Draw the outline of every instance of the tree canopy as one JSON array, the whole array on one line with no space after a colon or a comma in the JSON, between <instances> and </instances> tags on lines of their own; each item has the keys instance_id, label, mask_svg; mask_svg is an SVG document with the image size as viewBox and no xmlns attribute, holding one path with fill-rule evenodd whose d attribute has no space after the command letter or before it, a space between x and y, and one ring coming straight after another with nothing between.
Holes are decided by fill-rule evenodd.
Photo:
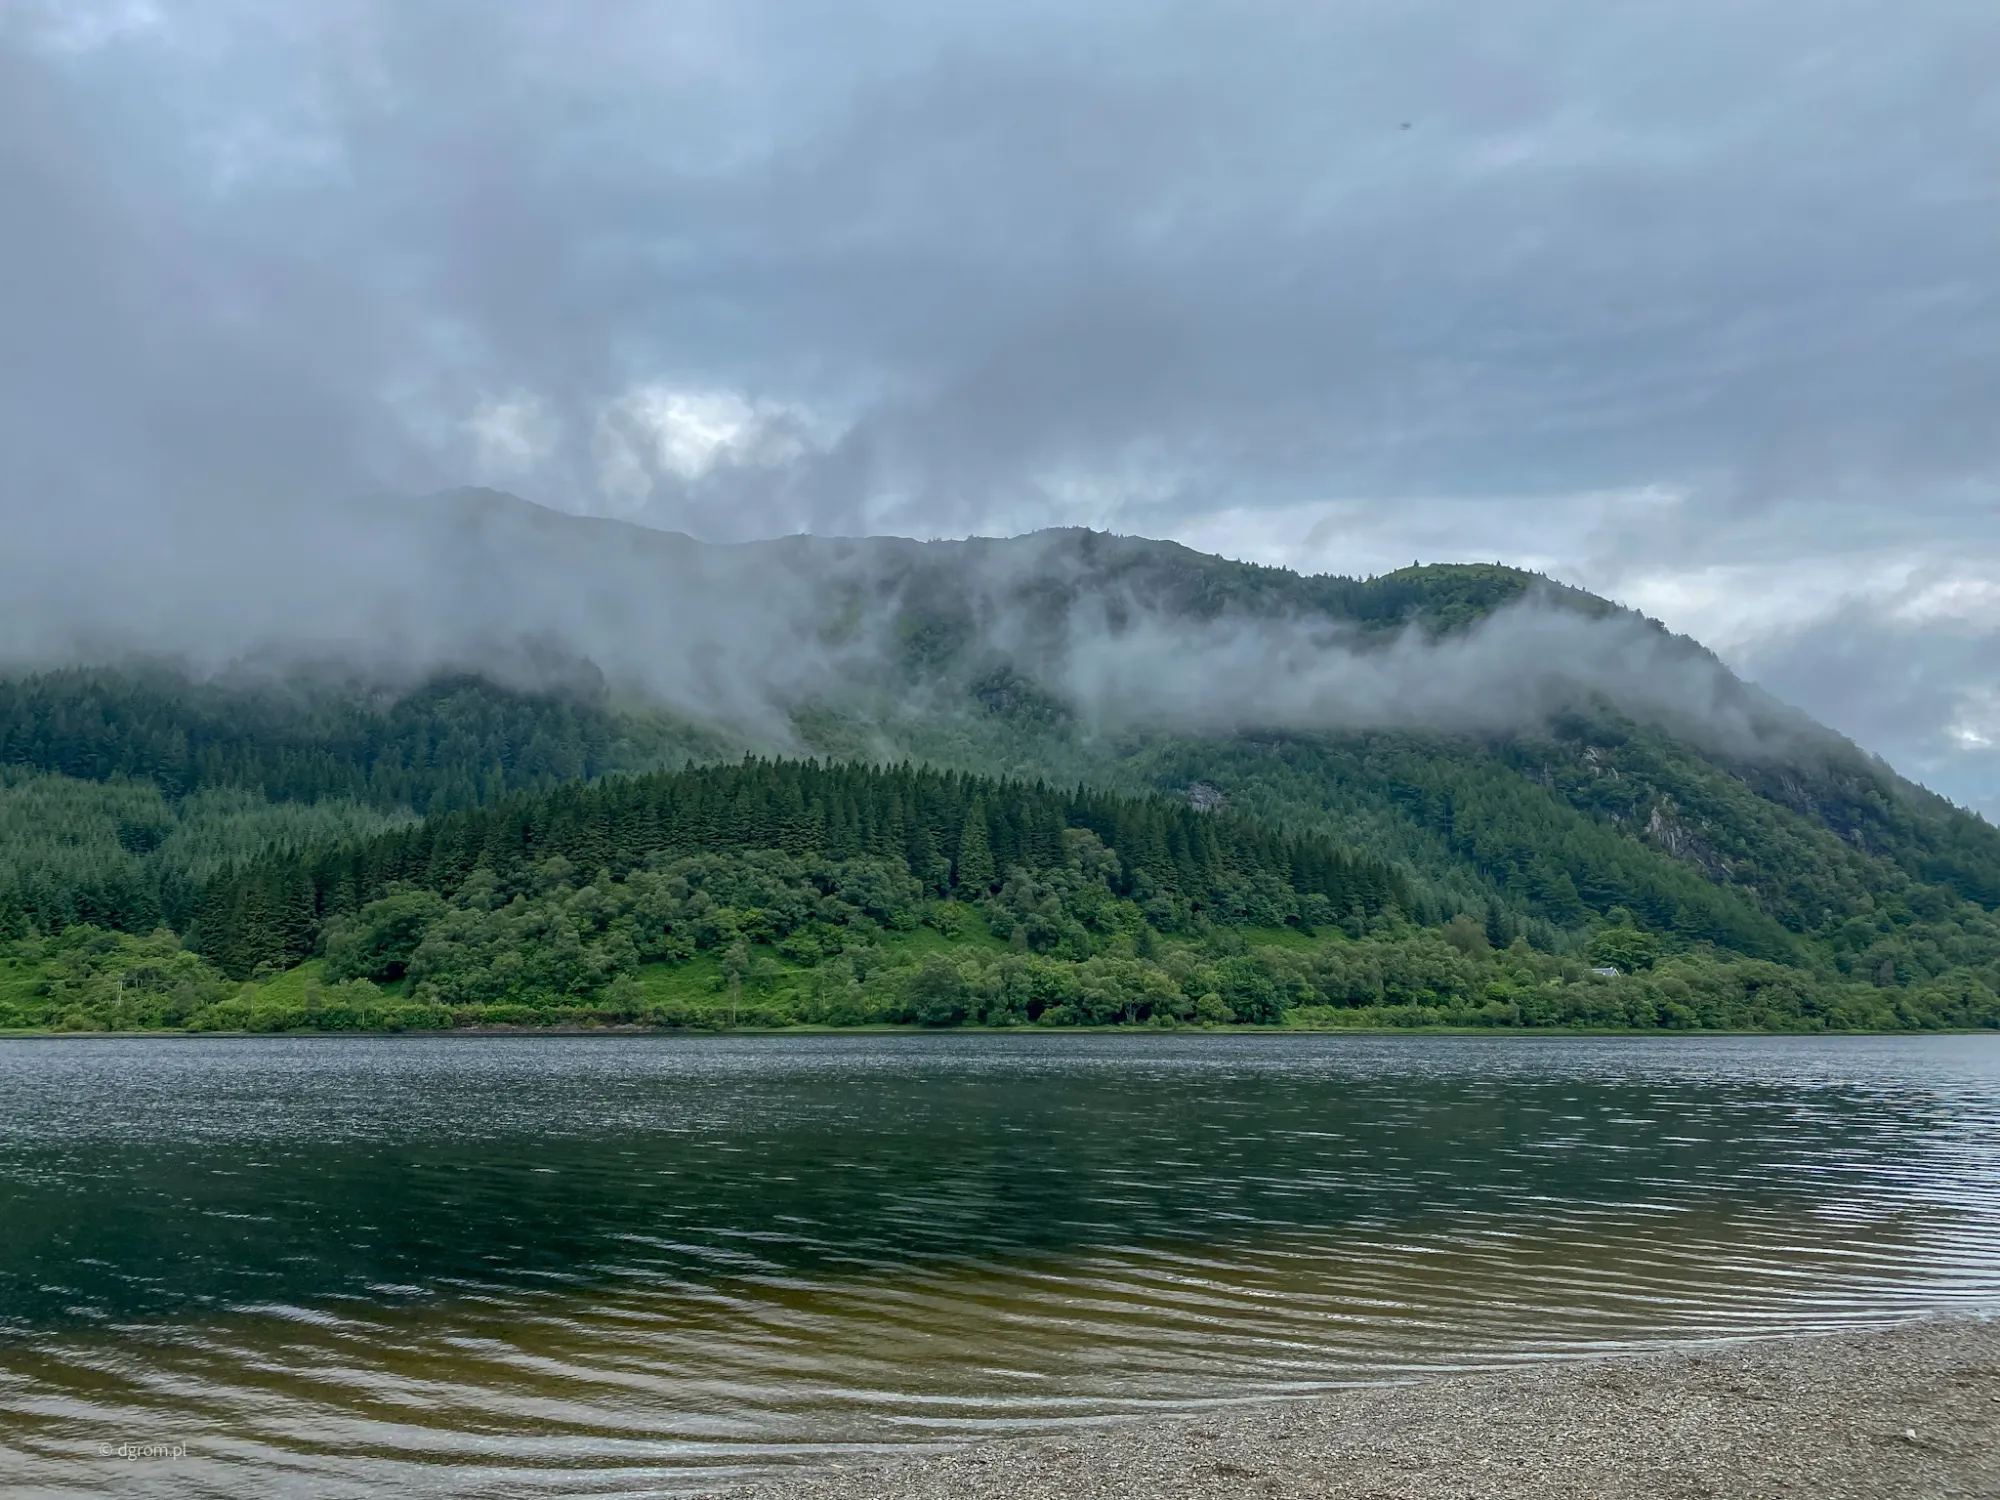
<instances>
[{"instance_id":1,"label":"tree canopy","mask_svg":"<svg viewBox=\"0 0 2000 1500\"><path fill-rule=\"evenodd\" d=\"M736 764L630 776L518 795L485 808L444 814L358 842L260 859L214 883L200 898L193 927L195 946L232 974L295 963L312 954L325 923L405 886L450 895L480 870L507 884L553 858L618 879L664 859L707 851L754 849L840 861L863 857L894 862L929 896L978 899L1015 870L1032 874L1067 866L1069 830L1086 830L1117 858L1117 893L1135 900L1157 926L1179 926L1195 918L1239 924L1266 915L1297 921L1299 897L1313 898L1306 921L1374 916L1408 901L1402 878L1387 862L1339 846L1324 836L1290 834L1238 813L1206 814L1162 797L1122 797L1081 787L1066 790L905 764L895 767L753 759Z\"/></svg>"}]
</instances>

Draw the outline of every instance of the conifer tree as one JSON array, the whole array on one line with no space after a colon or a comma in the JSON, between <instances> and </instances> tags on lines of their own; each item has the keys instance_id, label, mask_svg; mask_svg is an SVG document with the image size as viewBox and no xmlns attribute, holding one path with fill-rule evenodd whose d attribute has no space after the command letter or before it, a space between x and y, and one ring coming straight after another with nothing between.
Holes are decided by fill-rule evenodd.
<instances>
[{"instance_id":1,"label":"conifer tree","mask_svg":"<svg viewBox=\"0 0 2000 1500\"><path fill-rule=\"evenodd\" d=\"M983 894L995 885L997 877L984 804L976 798L967 809L960 838L955 869L955 883L960 890L972 894Z\"/></svg>"}]
</instances>

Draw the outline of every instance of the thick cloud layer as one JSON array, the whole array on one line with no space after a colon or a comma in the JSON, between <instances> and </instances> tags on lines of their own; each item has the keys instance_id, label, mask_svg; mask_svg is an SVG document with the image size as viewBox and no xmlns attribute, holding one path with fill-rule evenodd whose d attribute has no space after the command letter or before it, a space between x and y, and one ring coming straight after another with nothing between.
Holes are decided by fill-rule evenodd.
<instances>
[{"instance_id":1,"label":"thick cloud layer","mask_svg":"<svg viewBox=\"0 0 2000 1500\"><path fill-rule=\"evenodd\" d=\"M1413 628L1384 643L1360 642L1352 633L1310 621L1229 619L1206 626L1160 619L1139 619L1116 633L1078 635L1061 679L1072 697L1100 719L1207 731L1420 728L1501 732L1542 728L1552 715L1602 695L1633 716L1672 727L1708 746L1740 757L1803 750L1815 741L1805 721L1734 678L1711 657L1634 616L1589 619L1530 599L1501 610L1466 633L1437 640Z\"/></svg>"},{"instance_id":2,"label":"thick cloud layer","mask_svg":"<svg viewBox=\"0 0 2000 1500\"><path fill-rule=\"evenodd\" d=\"M831 707L897 754L909 713L983 715L979 701L1024 690L1089 732L1160 728L1199 733L1316 731L1395 727L1527 732L1599 696L1732 755L1805 752L1824 742L1808 721L1735 678L1711 655L1633 614L1588 615L1539 590L1450 636L1330 616L1297 587L1226 593L1228 567L1152 542L1057 530L1012 539L932 542L798 538L717 545L616 521L568 516L490 491L459 491L421 501L331 504L243 522L228 540L185 548L174 571L140 567L115 576L80 554L41 578L0 558L0 666L152 655L209 675L343 673L394 684L443 668L478 668L530 686L572 675L584 661L618 693L673 707L764 748L798 750L794 712ZM84 611L67 594L79 570L112 585Z\"/></svg>"},{"instance_id":3,"label":"thick cloud layer","mask_svg":"<svg viewBox=\"0 0 2000 1500\"><path fill-rule=\"evenodd\" d=\"M1293 6L554 5L506 0L411 6L376 0L17 0L0 6L0 327L0 521L16 554L64 565L73 613L143 568L188 566L230 517L366 492L492 481L569 510L639 517L720 540L807 530L945 535L1085 522L1339 571L1458 555L1536 562L1656 612L1962 799L2000 796L1992 722L2000 493L2000 191L2000 11L1956 1L1588 6L1525 0Z\"/></svg>"}]
</instances>

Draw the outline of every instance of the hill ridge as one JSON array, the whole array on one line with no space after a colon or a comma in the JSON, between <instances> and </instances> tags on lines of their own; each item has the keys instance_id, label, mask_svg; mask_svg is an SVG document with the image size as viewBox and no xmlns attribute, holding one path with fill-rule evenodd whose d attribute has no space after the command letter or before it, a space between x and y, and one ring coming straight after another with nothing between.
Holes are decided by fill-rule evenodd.
<instances>
[{"instance_id":1,"label":"hill ridge","mask_svg":"<svg viewBox=\"0 0 2000 1500\"><path fill-rule=\"evenodd\" d=\"M445 631L410 656L265 651L220 668L102 664L0 679L0 814L69 830L0 853L0 932L90 924L189 931L191 893L217 856L190 851L293 847L317 825L364 831L385 818L458 814L608 776L763 755L931 766L1130 796L1202 796L1295 837L1326 838L1396 869L1408 919L1434 929L1461 918L1496 941L1568 958L1627 928L1671 954L1711 950L1893 994L1938 982L2000 990L2000 834L1728 672L1699 645L1609 601L1500 563L1426 564L1364 580L1229 562L1174 544L1077 529L937 543L796 537L723 549L628 523L575 519L502 494L467 491L400 509L465 574L459 595L418 603L465 629L506 620L461 653ZM295 803L325 808L330 824L271 811ZM574 636L536 635L528 626L555 618ZM577 599L548 583L591 578ZM107 799L89 786L138 786Z\"/></svg>"}]
</instances>

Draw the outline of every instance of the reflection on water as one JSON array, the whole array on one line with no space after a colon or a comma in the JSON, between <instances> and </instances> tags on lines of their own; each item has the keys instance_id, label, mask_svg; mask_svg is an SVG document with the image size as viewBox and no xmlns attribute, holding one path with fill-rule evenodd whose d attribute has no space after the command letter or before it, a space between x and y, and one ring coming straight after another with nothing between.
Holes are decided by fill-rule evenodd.
<instances>
[{"instance_id":1,"label":"reflection on water","mask_svg":"<svg viewBox=\"0 0 2000 1500\"><path fill-rule=\"evenodd\" d=\"M920 1442L1318 1388L1423 1369L1894 1318L1927 1308L2000 1302L2000 1038L1620 1041L1032 1035L770 1039L340 1039L0 1042L0 1478L31 1493L614 1494L697 1488L841 1446ZM185 1443L183 1459L103 1460L99 1443Z\"/></svg>"}]
</instances>

